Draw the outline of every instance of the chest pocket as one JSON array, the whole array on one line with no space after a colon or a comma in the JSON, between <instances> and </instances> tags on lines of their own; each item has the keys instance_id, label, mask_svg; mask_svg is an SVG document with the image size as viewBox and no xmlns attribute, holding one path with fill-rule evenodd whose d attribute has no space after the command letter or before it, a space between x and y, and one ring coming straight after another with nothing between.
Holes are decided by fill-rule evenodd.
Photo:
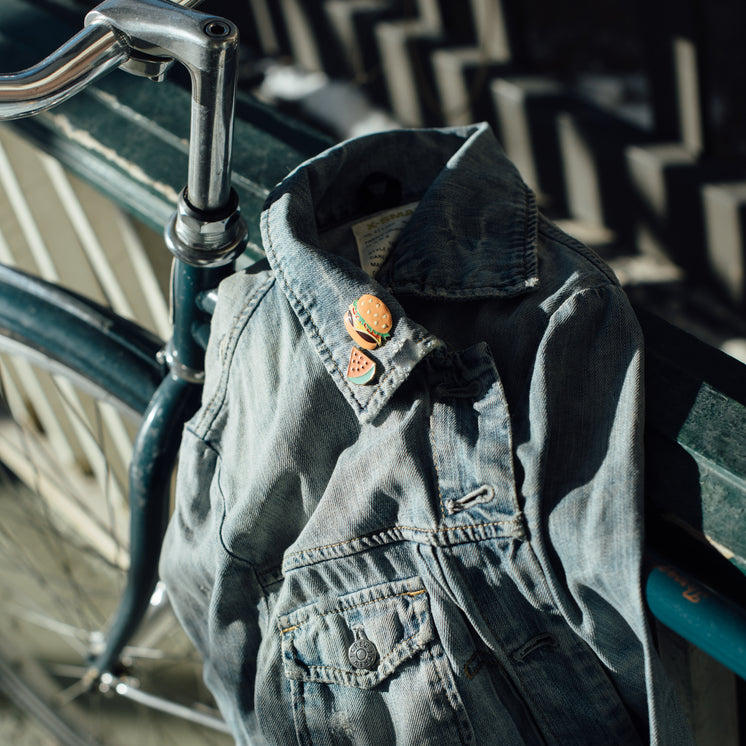
<instances>
[{"instance_id":1,"label":"chest pocket","mask_svg":"<svg viewBox=\"0 0 746 746\"><path fill-rule=\"evenodd\" d=\"M442 742L447 743L471 743L471 731L447 661L433 625L428 595L419 578L383 584L313 604L280 618L284 672L290 683L297 736L301 744L361 744Z\"/></svg>"}]
</instances>

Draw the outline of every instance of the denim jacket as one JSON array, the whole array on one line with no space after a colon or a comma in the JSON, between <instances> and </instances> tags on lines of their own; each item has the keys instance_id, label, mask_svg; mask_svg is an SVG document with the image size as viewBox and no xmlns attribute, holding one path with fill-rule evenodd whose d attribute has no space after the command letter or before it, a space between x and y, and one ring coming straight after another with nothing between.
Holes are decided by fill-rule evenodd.
<instances>
[{"instance_id":1,"label":"denim jacket","mask_svg":"<svg viewBox=\"0 0 746 746\"><path fill-rule=\"evenodd\" d=\"M638 324L615 277L593 253L546 220L486 124L466 128L391 132L342 143L294 170L270 195L261 222L266 259L222 282L212 323L202 407L184 430L175 507L160 566L176 612L205 659L205 678L239 744L552 744L568 746L652 743L679 746L692 742L682 712L653 649L641 591L642 515L642 341ZM370 293L390 308L394 323L387 342L368 354L377 367L372 382L360 386L346 377L353 342L342 321L350 303Z\"/></svg>"}]
</instances>

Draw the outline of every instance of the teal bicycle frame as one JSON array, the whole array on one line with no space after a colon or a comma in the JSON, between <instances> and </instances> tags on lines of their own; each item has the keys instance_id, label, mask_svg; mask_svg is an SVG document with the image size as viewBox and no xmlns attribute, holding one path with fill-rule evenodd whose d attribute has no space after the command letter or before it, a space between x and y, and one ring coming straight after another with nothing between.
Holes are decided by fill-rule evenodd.
<instances>
[{"instance_id":1,"label":"teal bicycle frame","mask_svg":"<svg viewBox=\"0 0 746 746\"><path fill-rule=\"evenodd\" d=\"M167 373L152 396L136 438L129 470L130 530L130 564L126 586L103 652L92 662L88 676L92 683L114 667L122 650L144 616L157 581L160 549L168 519L170 485L184 423L196 411L201 391L201 377L204 349L198 340L206 341L206 335L199 333L209 321L202 309L206 292L214 288L230 269L229 265L214 269L195 268L177 259L174 263L172 297L174 312L174 334L167 348L168 352L160 351L160 357L167 365Z\"/></svg>"},{"instance_id":2,"label":"teal bicycle frame","mask_svg":"<svg viewBox=\"0 0 746 746\"><path fill-rule=\"evenodd\" d=\"M127 583L102 652L91 661L84 682L91 686L107 673L114 673L120 654L144 616L156 585L159 553L168 518L169 490L183 425L199 403L208 317L204 310L205 293L216 286L247 246L248 232L231 185L231 156L237 70L238 31L229 20L190 10L200 0L181 0L176 4L159 0L107 0L86 15L85 29L38 65L16 74L0 76L0 120L37 114L67 99L115 67L159 81L175 59L186 67L193 82L188 180L165 232L166 244L175 256L172 284L173 338L155 355L150 340L137 338L138 332L109 313L110 334L132 346L143 345L140 360L146 371L138 370L132 381L150 380L156 388L150 391L131 391L130 396L147 398L148 403L135 443L129 470L130 527L130 561ZM93 305L85 299L8 269L9 282L25 288L33 287L38 300L38 314L48 310L55 339L49 341L49 349L64 343L65 331L51 315L61 303L74 311L63 323L75 323L76 312L83 318ZM100 358L102 366L117 366L120 361L105 350L80 350L87 366L92 356ZM133 408L142 411L144 402L140 398ZM108 313L97 306L96 315ZM12 296L4 300L13 308Z\"/></svg>"}]
</instances>

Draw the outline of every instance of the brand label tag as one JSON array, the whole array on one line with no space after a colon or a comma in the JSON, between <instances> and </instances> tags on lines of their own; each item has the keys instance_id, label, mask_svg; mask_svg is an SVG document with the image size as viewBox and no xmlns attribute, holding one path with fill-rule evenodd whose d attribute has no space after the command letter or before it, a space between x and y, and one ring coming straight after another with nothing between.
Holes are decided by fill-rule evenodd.
<instances>
[{"instance_id":1,"label":"brand label tag","mask_svg":"<svg viewBox=\"0 0 746 746\"><path fill-rule=\"evenodd\" d=\"M352 229L356 242L361 266L371 277L375 276L388 257L399 236L419 203L414 202L406 205L376 213L353 225Z\"/></svg>"}]
</instances>

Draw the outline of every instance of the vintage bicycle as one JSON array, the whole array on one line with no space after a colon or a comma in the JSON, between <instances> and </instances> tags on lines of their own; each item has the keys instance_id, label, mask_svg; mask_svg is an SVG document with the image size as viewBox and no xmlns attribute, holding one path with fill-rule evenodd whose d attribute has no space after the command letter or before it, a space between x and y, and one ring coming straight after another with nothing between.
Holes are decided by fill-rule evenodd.
<instances>
[{"instance_id":1,"label":"vintage bicycle","mask_svg":"<svg viewBox=\"0 0 746 746\"><path fill-rule=\"evenodd\" d=\"M170 614L163 590L157 583L157 561L169 511L170 485L183 423L197 407L202 383L202 364L215 288L245 249L248 235L231 182L231 155L239 35L232 21L193 10L200 0L107 0L86 15L85 28L41 63L16 74L0 76L0 120L29 116L61 103L116 67L158 81L175 60L188 70L192 86L188 181L164 235L174 257L171 298L173 335L166 345L151 333L84 297L8 266L0 266L0 429L3 469L0 515L0 689L41 719L63 744L125 743L133 740L115 702L119 697L168 713L203 729L197 742L225 742L226 727L215 710L203 702L199 662ZM63 427L75 431L82 478L68 475L52 431ZM152 743L167 743L159 732ZM29 387L43 396L28 397Z\"/></svg>"}]
</instances>

